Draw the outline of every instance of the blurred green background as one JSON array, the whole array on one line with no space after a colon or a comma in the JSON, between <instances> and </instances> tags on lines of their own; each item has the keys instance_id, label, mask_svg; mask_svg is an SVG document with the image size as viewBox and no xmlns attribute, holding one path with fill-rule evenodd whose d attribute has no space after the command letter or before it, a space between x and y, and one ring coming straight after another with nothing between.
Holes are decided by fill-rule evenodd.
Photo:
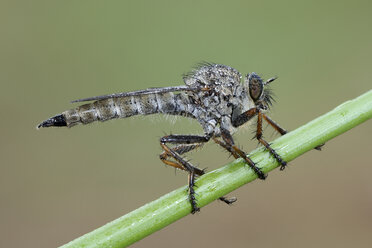
<instances>
[{"instance_id":1,"label":"blurred green background","mask_svg":"<svg viewBox=\"0 0 372 248\"><path fill-rule=\"evenodd\" d=\"M68 101L83 97L155 87L183 84L181 75L201 61L217 62L232 66L245 74L254 71L267 78L277 75L279 79L273 83L277 101L270 115L285 128L292 130L346 101L371 89L372 25L372 1L87 1L3 1L0 5L0 38L1 126L0 219L0 247L57 247L187 183L186 173L164 166L157 157L161 150L157 140L167 133L200 134L202 129L193 121L182 119L172 122L162 117L138 117L64 129L44 129L36 132L35 126L41 121L74 106ZM312 151L293 161L284 172L275 171L263 182L254 182L230 194L239 198L232 207L216 202L137 243L133 247L292 247L370 247L372 240L372 187L371 176L372 125L370 121L327 143L322 152ZM208 144L200 151L189 156L195 164L210 171L233 160L215 144ZM235 135L236 140L247 152L257 146L249 128ZM272 129L267 128L264 135L269 141L275 138Z\"/></svg>"}]
</instances>

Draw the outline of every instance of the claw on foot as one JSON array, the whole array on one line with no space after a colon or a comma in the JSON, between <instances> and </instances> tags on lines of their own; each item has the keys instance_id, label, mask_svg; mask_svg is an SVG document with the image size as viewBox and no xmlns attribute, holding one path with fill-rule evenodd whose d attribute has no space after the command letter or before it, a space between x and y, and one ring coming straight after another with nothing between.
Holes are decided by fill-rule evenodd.
<instances>
[{"instance_id":1,"label":"claw on foot","mask_svg":"<svg viewBox=\"0 0 372 248\"><path fill-rule=\"evenodd\" d=\"M200 208L196 207L193 207L191 213L191 214L195 214L195 213L200 211Z\"/></svg>"},{"instance_id":2,"label":"claw on foot","mask_svg":"<svg viewBox=\"0 0 372 248\"><path fill-rule=\"evenodd\" d=\"M280 171L282 171L286 168L287 164L285 161L280 161L281 165L280 167Z\"/></svg>"},{"instance_id":3,"label":"claw on foot","mask_svg":"<svg viewBox=\"0 0 372 248\"><path fill-rule=\"evenodd\" d=\"M218 199L220 200L229 205L230 205L237 201L237 199L238 198L234 197L229 198L221 197Z\"/></svg>"}]
</instances>

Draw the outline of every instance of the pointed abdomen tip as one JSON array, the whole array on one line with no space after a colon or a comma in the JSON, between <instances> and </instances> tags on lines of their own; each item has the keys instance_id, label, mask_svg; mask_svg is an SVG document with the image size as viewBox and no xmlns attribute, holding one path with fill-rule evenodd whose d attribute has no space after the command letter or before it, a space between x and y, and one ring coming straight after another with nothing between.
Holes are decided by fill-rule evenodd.
<instances>
[{"instance_id":1,"label":"pointed abdomen tip","mask_svg":"<svg viewBox=\"0 0 372 248\"><path fill-rule=\"evenodd\" d=\"M37 129L39 129L43 127L47 127L56 126L58 127L67 126L67 124L65 118L62 114L61 114L50 118L44 121L37 126Z\"/></svg>"}]
</instances>

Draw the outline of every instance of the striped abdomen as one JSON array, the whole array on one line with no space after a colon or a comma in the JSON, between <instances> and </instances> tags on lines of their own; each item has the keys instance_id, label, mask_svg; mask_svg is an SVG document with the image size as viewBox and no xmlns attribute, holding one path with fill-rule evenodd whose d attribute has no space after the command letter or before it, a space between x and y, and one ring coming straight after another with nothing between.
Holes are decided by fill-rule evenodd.
<instances>
[{"instance_id":1,"label":"striped abdomen","mask_svg":"<svg viewBox=\"0 0 372 248\"><path fill-rule=\"evenodd\" d=\"M142 95L121 97L113 98L109 98L82 105L73 109L65 111L60 115L50 118L42 123L37 127L62 126L66 126L71 127L78 124L87 124L96 121L104 121L116 118L124 118L136 115L144 115L160 113L180 115L191 114L193 110L193 105L191 104L187 95L183 93L175 94L169 92L167 93L147 94Z\"/></svg>"}]
</instances>

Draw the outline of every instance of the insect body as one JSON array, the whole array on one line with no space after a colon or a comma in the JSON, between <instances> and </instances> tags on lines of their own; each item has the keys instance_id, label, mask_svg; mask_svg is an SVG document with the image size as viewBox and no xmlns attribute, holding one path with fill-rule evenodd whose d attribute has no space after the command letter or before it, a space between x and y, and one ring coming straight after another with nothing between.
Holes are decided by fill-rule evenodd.
<instances>
[{"instance_id":1,"label":"insect body","mask_svg":"<svg viewBox=\"0 0 372 248\"><path fill-rule=\"evenodd\" d=\"M123 118L138 115L145 115L158 113L183 116L196 119L204 129L204 135L170 135L160 138L160 144L164 150L160 157L161 161L166 164L185 171L189 172L189 198L192 208L192 214L199 210L195 198L194 185L195 177L203 175L204 171L195 167L181 156L211 140L211 139L228 151L236 158L242 157L255 172L261 180L267 177L246 154L235 145L232 135L239 127L257 116L257 129L255 137L262 143L281 165L281 171L287 165L262 137L262 121L265 120L276 130L283 135L287 132L269 118L264 112L270 107L272 101L271 92L266 86L277 78L264 81L255 73L247 74L241 83L242 75L236 70L228 66L219 64L203 64L184 76L184 86L157 88L152 88L145 90L87 98L74 101L78 102L93 101L91 102L63 112L42 122L38 127L65 126L70 127L80 124L86 124L96 121L104 121L117 118ZM229 204L236 200L222 197L219 199Z\"/></svg>"}]
</instances>

